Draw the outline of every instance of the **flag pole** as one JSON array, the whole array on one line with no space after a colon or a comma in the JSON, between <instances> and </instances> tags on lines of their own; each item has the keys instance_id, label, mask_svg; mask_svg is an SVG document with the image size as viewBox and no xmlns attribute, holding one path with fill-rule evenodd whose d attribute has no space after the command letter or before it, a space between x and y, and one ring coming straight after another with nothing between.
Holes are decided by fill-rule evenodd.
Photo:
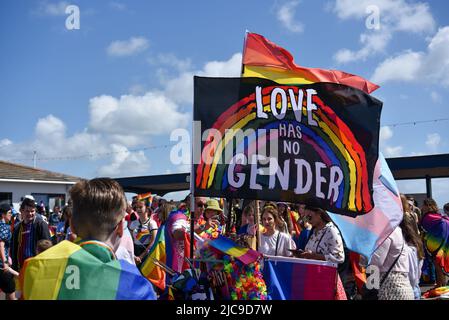
<instances>
[{"instance_id":1,"label":"flag pole","mask_svg":"<svg viewBox=\"0 0 449 320\"><path fill-rule=\"evenodd\" d=\"M259 204L259 200L256 200L255 203L255 215L256 233L256 250L258 250L261 242L259 226L260 222L260 218L259 209L260 211Z\"/></svg>"},{"instance_id":2,"label":"flag pole","mask_svg":"<svg viewBox=\"0 0 449 320\"><path fill-rule=\"evenodd\" d=\"M194 240L195 242L194 233L194 228L195 224L194 221L195 217L194 212L195 203L194 188L194 149L195 131L194 116L194 112L192 112L192 128L191 151L191 161L190 184L190 192L191 196L190 203L190 259L192 259L193 261L194 255Z\"/></svg>"}]
</instances>

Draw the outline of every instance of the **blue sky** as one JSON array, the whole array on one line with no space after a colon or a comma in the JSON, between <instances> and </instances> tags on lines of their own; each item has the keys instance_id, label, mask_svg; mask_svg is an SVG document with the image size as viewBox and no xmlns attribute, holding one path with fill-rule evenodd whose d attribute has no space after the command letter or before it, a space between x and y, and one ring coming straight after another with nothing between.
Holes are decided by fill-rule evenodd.
<instances>
[{"instance_id":1,"label":"blue sky","mask_svg":"<svg viewBox=\"0 0 449 320\"><path fill-rule=\"evenodd\" d=\"M0 1L0 95L2 119L2 130L0 134L0 159L32 165L33 151L37 150L37 167L83 177L108 176L116 177L184 172L188 170L188 165L175 165L170 162L170 133L177 128L190 129L193 93L192 75L239 76L245 29L261 34L291 52L296 63L304 66L337 69L360 75L377 83L382 87L372 94L384 102L381 125L381 149L387 157L445 153L449 152L448 131L449 120L411 125L391 125L399 123L449 118L447 103L449 98L449 4L443 0L428 1L384 0L304 1L145 1L141 0L55 1L7 1ZM440 179L433 182L434 196L441 205L449 201L449 179ZM80 30L66 29L66 7L71 4L78 6L80 13ZM425 192L425 181L405 181L398 184L402 192ZM379 29L367 28L366 20L373 15L365 10L372 4L379 10Z\"/></svg>"}]
</instances>

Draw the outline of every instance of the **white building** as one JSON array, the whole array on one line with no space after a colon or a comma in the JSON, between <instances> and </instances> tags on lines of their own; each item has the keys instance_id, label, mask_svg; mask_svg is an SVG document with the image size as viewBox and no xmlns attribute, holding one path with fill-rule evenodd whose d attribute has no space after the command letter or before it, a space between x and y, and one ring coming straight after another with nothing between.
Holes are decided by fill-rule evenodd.
<instances>
[{"instance_id":1,"label":"white building","mask_svg":"<svg viewBox=\"0 0 449 320\"><path fill-rule=\"evenodd\" d=\"M0 202L7 202L14 205L14 209L18 210L21 202L25 195L32 195L38 204L42 201L48 209L53 209L54 205L64 206L68 199L68 191L80 178L67 175L8 162L0 161Z\"/></svg>"}]
</instances>

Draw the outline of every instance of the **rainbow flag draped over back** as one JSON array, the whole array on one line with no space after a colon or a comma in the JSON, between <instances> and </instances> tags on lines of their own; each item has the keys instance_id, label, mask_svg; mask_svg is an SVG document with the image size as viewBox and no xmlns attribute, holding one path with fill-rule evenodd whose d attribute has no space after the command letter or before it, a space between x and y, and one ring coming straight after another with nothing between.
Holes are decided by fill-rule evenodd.
<instances>
[{"instance_id":1,"label":"rainbow flag draped over back","mask_svg":"<svg viewBox=\"0 0 449 320\"><path fill-rule=\"evenodd\" d=\"M166 263L166 254L165 231L165 224L163 224L158 230L155 241L148 254L146 258L143 262L140 268L141 272L144 276L156 286L162 290L166 289L165 288L166 280L166 274L164 270L156 265L153 259L155 259L161 262Z\"/></svg>"},{"instance_id":2,"label":"rainbow flag draped over back","mask_svg":"<svg viewBox=\"0 0 449 320\"><path fill-rule=\"evenodd\" d=\"M219 236L218 238L209 242L209 245L214 248L241 261L243 263L247 265L252 263L256 261L261 255L260 253L252 249L238 246L235 242L228 238L223 236Z\"/></svg>"},{"instance_id":3,"label":"rainbow flag draped over back","mask_svg":"<svg viewBox=\"0 0 449 320\"><path fill-rule=\"evenodd\" d=\"M292 55L285 49L275 44L259 34L251 33L247 33L243 53L243 62L242 77L254 77L270 79L280 84L307 84L319 82L328 82L344 84L362 90L368 94L380 87L361 77L337 70L328 70L316 68L308 68L299 66L294 63Z\"/></svg>"},{"instance_id":4,"label":"rainbow flag draped over back","mask_svg":"<svg viewBox=\"0 0 449 320\"><path fill-rule=\"evenodd\" d=\"M374 209L366 214L352 218L328 212L331 218L340 230L346 245L350 250L361 254L369 259L373 253L401 222L403 216L402 205L398 189L392 174L382 154L380 153L375 169L373 184L373 189Z\"/></svg>"},{"instance_id":5,"label":"rainbow flag draped over back","mask_svg":"<svg viewBox=\"0 0 449 320\"><path fill-rule=\"evenodd\" d=\"M57 245L32 258L26 260L23 268L20 273L20 286L24 299L59 300L155 300L156 296L151 283L141 275L137 267L124 260L107 259L103 256L93 254L77 244L67 241L63 241Z\"/></svg>"},{"instance_id":6,"label":"rainbow flag draped over back","mask_svg":"<svg viewBox=\"0 0 449 320\"><path fill-rule=\"evenodd\" d=\"M424 240L427 250L434 256L436 260L436 264L442 269L444 273L449 274L449 218L442 215L438 213L429 213L424 215L421 222L423 227L426 232Z\"/></svg>"},{"instance_id":7,"label":"rainbow flag draped over back","mask_svg":"<svg viewBox=\"0 0 449 320\"><path fill-rule=\"evenodd\" d=\"M140 268L142 274L156 286L161 289L164 290L168 281L164 270L155 264L153 258L163 263L175 271L181 272L189 268L188 264L182 259L179 259L180 256L185 257L190 257L190 241L187 232L184 233L184 253L179 252L172 235L171 232L174 223L179 220L183 220L187 221L187 217L184 211L179 210L171 212L167 220L158 230L155 241L147 257L143 262Z\"/></svg>"}]
</instances>

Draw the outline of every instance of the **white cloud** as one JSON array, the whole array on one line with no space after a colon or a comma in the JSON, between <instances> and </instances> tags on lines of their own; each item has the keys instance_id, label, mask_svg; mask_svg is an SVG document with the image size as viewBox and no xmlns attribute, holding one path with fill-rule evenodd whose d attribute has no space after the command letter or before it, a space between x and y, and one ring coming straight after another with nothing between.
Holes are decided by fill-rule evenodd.
<instances>
[{"instance_id":1,"label":"white cloud","mask_svg":"<svg viewBox=\"0 0 449 320\"><path fill-rule=\"evenodd\" d=\"M124 3L116 2L114 1L109 3L110 7L118 11L122 11L126 10L127 7L126 6Z\"/></svg>"},{"instance_id":2,"label":"white cloud","mask_svg":"<svg viewBox=\"0 0 449 320\"><path fill-rule=\"evenodd\" d=\"M384 83L388 81L423 82L438 84L449 87L449 56L449 25L439 29L439 30L429 42L426 52L421 52L407 51L392 58L389 58L379 64L372 77L372 81L379 83Z\"/></svg>"},{"instance_id":3,"label":"white cloud","mask_svg":"<svg viewBox=\"0 0 449 320\"><path fill-rule=\"evenodd\" d=\"M68 2L64 1L55 2L41 1L35 13L45 16L62 16L66 15L65 11L67 7L67 6L71 5Z\"/></svg>"},{"instance_id":4,"label":"white cloud","mask_svg":"<svg viewBox=\"0 0 449 320\"><path fill-rule=\"evenodd\" d=\"M441 141L441 136L437 133L427 134L426 144L432 151L436 151Z\"/></svg>"},{"instance_id":5,"label":"white cloud","mask_svg":"<svg viewBox=\"0 0 449 320\"><path fill-rule=\"evenodd\" d=\"M34 132L34 136L31 141L27 141L22 143L13 143L10 141L4 147L0 149L0 157L8 159L31 159L35 149L39 158L47 159L50 158L58 158L79 157L95 153L102 153L108 151L107 141L105 138L97 134L90 133L86 131L77 133L70 136L66 136L66 126L62 120L52 115L38 119Z\"/></svg>"},{"instance_id":6,"label":"white cloud","mask_svg":"<svg viewBox=\"0 0 449 320\"><path fill-rule=\"evenodd\" d=\"M141 175L147 173L150 166L149 162L145 155L143 151L130 152L126 147L120 145L113 144L111 147L111 151L113 154L113 158L111 163L100 167L97 173L102 176L118 177L124 175L128 176L133 175Z\"/></svg>"},{"instance_id":7,"label":"white cloud","mask_svg":"<svg viewBox=\"0 0 449 320\"><path fill-rule=\"evenodd\" d=\"M441 95L436 92L437 91L432 91L430 94L431 100L435 103L441 103L442 101L442 99Z\"/></svg>"},{"instance_id":8,"label":"white cloud","mask_svg":"<svg viewBox=\"0 0 449 320\"><path fill-rule=\"evenodd\" d=\"M334 59L339 63L348 63L354 61L361 60L365 60L374 53L380 52L384 51L392 36L390 32L374 32L369 34L365 33L360 35L360 42L363 47L356 51L352 51L348 49L341 49L334 55Z\"/></svg>"},{"instance_id":9,"label":"white cloud","mask_svg":"<svg viewBox=\"0 0 449 320\"><path fill-rule=\"evenodd\" d=\"M402 146L391 146L388 141L393 137L393 130L388 126L382 126L380 129L379 141L379 145L381 150L386 157L397 157L402 156L403 148Z\"/></svg>"},{"instance_id":10,"label":"white cloud","mask_svg":"<svg viewBox=\"0 0 449 320\"><path fill-rule=\"evenodd\" d=\"M393 135L393 132L391 128L387 126L384 126L380 128L380 143L385 142L390 139Z\"/></svg>"},{"instance_id":11,"label":"white cloud","mask_svg":"<svg viewBox=\"0 0 449 320\"><path fill-rule=\"evenodd\" d=\"M384 155L387 157L400 157L402 154L403 147L402 146L398 146L394 147L386 146L383 150Z\"/></svg>"},{"instance_id":12,"label":"white cloud","mask_svg":"<svg viewBox=\"0 0 449 320\"><path fill-rule=\"evenodd\" d=\"M215 77L240 77L242 57L241 53L235 53L228 61L215 61L207 62L201 70L184 72L174 78L167 80L162 79L163 84L165 87L165 94L170 97L176 102L181 103L187 103L191 104L193 101L193 75Z\"/></svg>"},{"instance_id":13,"label":"white cloud","mask_svg":"<svg viewBox=\"0 0 449 320\"><path fill-rule=\"evenodd\" d=\"M123 95L118 99L111 96L104 95L92 98L89 105L90 119L89 126L93 131L112 134L131 135L157 135L167 133L176 128L188 126L188 116L179 112L178 107L173 101L161 92L148 92L143 96L127 95Z\"/></svg>"},{"instance_id":14,"label":"white cloud","mask_svg":"<svg viewBox=\"0 0 449 320\"><path fill-rule=\"evenodd\" d=\"M60 139L65 136L66 127L64 123L59 119L50 114L47 117L39 119L36 125L35 132L37 139Z\"/></svg>"},{"instance_id":15,"label":"white cloud","mask_svg":"<svg viewBox=\"0 0 449 320\"><path fill-rule=\"evenodd\" d=\"M364 20L372 13L366 9L373 6L379 9L381 29L387 27L392 29L392 31L405 31L417 33L426 32L432 32L436 24L427 4L428 3L413 3L402 0L335 0L334 11L341 20L354 19Z\"/></svg>"},{"instance_id":16,"label":"white cloud","mask_svg":"<svg viewBox=\"0 0 449 320\"><path fill-rule=\"evenodd\" d=\"M91 98L88 105L89 117L88 127L81 132L69 133L65 122L51 114L37 120L33 135L28 142L14 143L5 137L0 142L0 159L32 159L34 150L38 151L38 161L54 159L74 159L98 161L108 155L112 156L109 162L100 166L96 171L102 175L114 176L139 175L147 173L150 164L148 159L141 147L150 145L152 136L161 136L170 133L173 129L187 127L191 115L180 111L180 103L187 104L192 101L193 83L193 75L214 76L236 76L240 75L241 53L236 53L229 60L206 62L202 68L196 71L179 71L176 77L163 79L162 88L148 90L142 85L135 87L134 93L116 97L109 95L101 95ZM190 170L189 165L174 166L174 171L184 172ZM129 147L136 147L134 152ZM155 143L156 146L165 142Z\"/></svg>"},{"instance_id":17,"label":"white cloud","mask_svg":"<svg viewBox=\"0 0 449 320\"><path fill-rule=\"evenodd\" d=\"M434 31L436 23L426 3L411 3L404 0L336 0L333 10L341 20L345 20L349 19L366 20L375 15L369 8L374 7L378 9L379 15L379 29L371 29L361 34L360 39L361 47L359 50L341 49L334 55L334 59L339 63L346 63L360 60L364 60L375 54L384 52L396 32L407 32L419 34L424 33L428 33Z\"/></svg>"},{"instance_id":18,"label":"white cloud","mask_svg":"<svg viewBox=\"0 0 449 320\"><path fill-rule=\"evenodd\" d=\"M298 6L299 2L300 1L292 1L283 5L278 9L277 14L277 18L286 29L292 32L297 33L303 32L304 28L303 24L296 21L294 17L296 12L296 7Z\"/></svg>"},{"instance_id":19,"label":"white cloud","mask_svg":"<svg viewBox=\"0 0 449 320\"><path fill-rule=\"evenodd\" d=\"M9 146L10 145L13 143L11 140L5 138L5 139L0 140L0 148Z\"/></svg>"},{"instance_id":20,"label":"white cloud","mask_svg":"<svg viewBox=\"0 0 449 320\"><path fill-rule=\"evenodd\" d=\"M192 64L190 59L180 59L173 54L171 53L167 53L169 54L158 54L157 56L149 58L147 60L150 65L167 66L174 68L177 72L182 72L186 71L190 69Z\"/></svg>"},{"instance_id":21,"label":"white cloud","mask_svg":"<svg viewBox=\"0 0 449 320\"><path fill-rule=\"evenodd\" d=\"M114 41L107 47L107 51L108 55L120 57L133 55L145 51L149 46L149 40L144 37L132 37L128 40L120 41Z\"/></svg>"},{"instance_id":22,"label":"white cloud","mask_svg":"<svg viewBox=\"0 0 449 320\"><path fill-rule=\"evenodd\" d=\"M413 81L420 67L420 62L422 58L422 54L408 51L398 56L391 58L389 58L382 62L376 69L372 77L372 81L376 83L383 83L387 81L398 80Z\"/></svg>"}]
</instances>

